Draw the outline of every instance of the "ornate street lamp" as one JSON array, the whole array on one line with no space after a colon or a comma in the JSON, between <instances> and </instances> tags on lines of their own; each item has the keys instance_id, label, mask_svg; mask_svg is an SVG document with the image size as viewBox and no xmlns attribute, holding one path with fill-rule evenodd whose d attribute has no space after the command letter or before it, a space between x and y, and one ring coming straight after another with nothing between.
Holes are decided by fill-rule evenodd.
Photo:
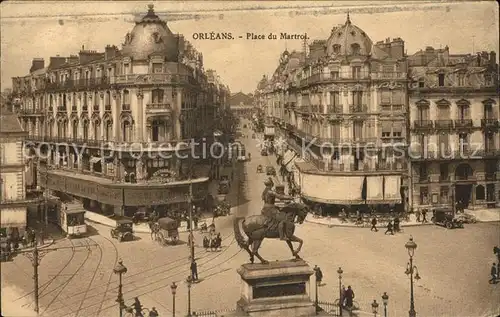
<instances>
[{"instance_id":1,"label":"ornate street lamp","mask_svg":"<svg viewBox=\"0 0 500 317\"><path fill-rule=\"evenodd\" d=\"M188 288L188 312L187 317L191 317L191 295L192 277L190 276L188 276L186 280Z\"/></svg>"},{"instance_id":2,"label":"ornate street lamp","mask_svg":"<svg viewBox=\"0 0 500 317\"><path fill-rule=\"evenodd\" d=\"M342 316L342 304L343 300L342 295L342 277L343 271L341 267L339 267L339 269L337 271L339 279L339 304L340 316Z\"/></svg>"},{"instance_id":3,"label":"ornate street lamp","mask_svg":"<svg viewBox=\"0 0 500 317\"><path fill-rule=\"evenodd\" d=\"M125 306L123 298L122 285L122 275L126 273L127 269L123 264L121 258L118 262L118 263L114 269L113 268L113 272L119 276L118 296L116 301L119 305L119 312L120 312L119 316L122 317Z\"/></svg>"},{"instance_id":4,"label":"ornate street lamp","mask_svg":"<svg viewBox=\"0 0 500 317\"><path fill-rule=\"evenodd\" d=\"M387 317L387 308L389 297L385 291L382 296L383 303L384 307L384 317Z\"/></svg>"},{"instance_id":5,"label":"ornate street lamp","mask_svg":"<svg viewBox=\"0 0 500 317\"><path fill-rule=\"evenodd\" d=\"M414 303L414 295L413 278L419 280L420 278L417 267L413 265L413 259L414 253L418 245L413 241L413 237L411 235L409 241L405 244L405 248L407 249L409 257L409 262L406 269L405 274L410 275L410 304L409 317L416 317L416 313Z\"/></svg>"},{"instance_id":6,"label":"ornate street lamp","mask_svg":"<svg viewBox=\"0 0 500 317\"><path fill-rule=\"evenodd\" d=\"M375 299L371 305L372 307L372 311L374 315L374 317L377 317L378 309L379 305Z\"/></svg>"},{"instance_id":7,"label":"ornate street lamp","mask_svg":"<svg viewBox=\"0 0 500 317\"><path fill-rule=\"evenodd\" d=\"M172 308L173 314L172 316L175 317L175 310L176 312L175 303L175 298L176 294L177 286L175 282L172 282L171 286L172 298L172 304L173 310Z\"/></svg>"}]
</instances>

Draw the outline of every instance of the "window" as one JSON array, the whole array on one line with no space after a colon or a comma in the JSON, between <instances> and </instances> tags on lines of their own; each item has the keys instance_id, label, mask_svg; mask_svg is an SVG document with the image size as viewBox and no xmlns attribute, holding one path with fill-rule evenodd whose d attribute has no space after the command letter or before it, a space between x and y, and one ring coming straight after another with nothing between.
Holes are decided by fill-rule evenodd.
<instances>
[{"instance_id":1,"label":"window","mask_svg":"<svg viewBox=\"0 0 500 317\"><path fill-rule=\"evenodd\" d=\"M461 73L463 74L459 74L457 75L458 77L458 86L462 86L461 87L466 85L465 82L465 74Z\"/></svg>"},{"instance_id":2,"label":"window","mask_svg":"<svg viewBox=\"0 0 500 317\"><path fill-rule=\"evenodd\" d=\"M100 140L100 123L98 121L94 121L94 126L93 124L94 129L93 133L94 135L94 139L96 140Z\"/></svg>"},{"instance_id":3,"label":"window","mask_svg":"<svg viewBox=\"0 0 500 317\"><path fill-rule=\"evenodd\" d=\"M361 67L359 66L356 66L352 67L352 78L355 79L360 79L361 77Z\"/></svg>"},{"instance_id":4,"label":"window","mask_svg":"<svg viewBox=\"0 0 500 317\"><path fill-rule=\"evenodd\" d=\"M476 200L485 200L485 190L484 186L480 185L479 184L476 188Z\"/></svg>"},{"instance_id":5,"label":"window","mask_svg":"<svg viewBox=\"0 0 500 317\"><path fill-rule=\"evenodd\" d=\"M444 87L445 83L445 75L443 74L438 74L438 83L439 87Z\"/></svg>"},{"instance_id":6,"label":"window","mask_svg":"<svg viewBox=\"0 0 500 317\"><path fill-rule=\"evenodd\" d=\"M446 133L441 133L440 135L439 133L438 140L439 144L438 144L441 155L444 155L448 153L449 149L449 135Z\"/></svg>"},{"instance_id":7,"label":"window","mask_svg":"<svg viewBox=\"0 0 500 317\"><path fill-rule=\"evenodd\" d=\"M381 90L381 103L384 104L390 104L391 102L391 92L387 90L383 90L382 92Z\"/></svg>"},{"instance_id":8,"label":"window","mask_svg":"<svg viewBox=\"0 0 500 317\"><path fill-rule=\"evenodd\" d=\"M123 74L128 74L129 72L129 64L123 64Z\"/></svg>"},{"instance_id":9,"label":"window","mask_svg":"<svg viewBox=\"0 0 500 317\"><path fill-rule=\"evenodd\" d=\"M495 149L495 144L494 135L492 131L486 131L484 135L485 151L490 151Z\"/></svg>"},{"instance_id":10,"label":"window","mask_svg":"<svg viewBox=\"0 0 500 317\"><path fill-rule=\"evenodd\" d=\"M72 134L73 138L78 138L78 121L74 120L76 121L73 121Z\"/></svg>"},{"instance_id":11,"label":"window","mask_svg":"<svg viewBox=\"0 0 500 317\"><path fill-rule=\"evenodd\" d=\"M427 121L429 117L429 108L427 107L419 107L418 110L418 120L421 121Z\"/></svg>"},{"instance_id":12,"label":"window","mask_svg":"<svg viewBox=\"0 0 500 317\"><path fill-rule=\"evenodd\" d=\"M336 54L340 53L341 45L337 44L334 44L332 48L334 53Z\"/></svg>"},{"instance_id":13,"label":"window","mask_svg":"<svg viewBox=\"0 0 500 317\"><path fill-rule=\"evenodd\" d=\"M353 97L353 105L356 107L361 107L363 99L363 92L361 91L354 91L352 95Z\"/></svg>"},{"instance_id":14,"label":"window","mask_svg":"<svg viewBox=\"0 0 500 317\"><path fill-rule=\"evenodd\" d=\"M404 99L404 95L402 91L396 90L392 92L392 104L398 105L402 105L405 104Z\"/></svg>"},{"instance_id":15,"label":"window","mask_svg":"<svg viewBox=\"0 0 500 317\"><path fill-rule=\"evenodd\" d=\"M419 177L421 181L427 181L428 177L428 171L426 163L421 163L419 166Z\"/></svg>"},{"instance_id":16,"label":"window","mask_svg":"<svg viewBox=\"0 0 500 317\"><path fill-rule=\"evenodd\" d=\"M163 99L164 91L161 89L154 89L152 92L152 103L157 104L163 103Z\"/></svg>"},{"instance_id":17,"label":"window","mask_svg":"<svg viewBox=\"0 0 500 317\"><path fill-rule=\"evenodd\" d=\"M335 106L340 105L340 93L336 91L332 91L331 93L330 91L330 104L331 106Z\"/></svg>"},{"instance_id":18,"label":"window","mask_svg":"<svg viewBox=\"0 0 500 317\"><path fill-rule=\"evenodd\" d=\"M447 163L443 163L441 164L440 165L440 180L444 181L447 180L448 180L449 168L448 164Z\"/></svg>"},{"instance_id":19,"label":"window","mask_svg":"<svg viewBox=\"0 0 500 317\"><path fill-rule=\"evenodd\" d=\"M352 45L351 43L351 48L353 56L354 55L359 55L360 53L360 45L357 43L353 43Z\"/></svg>"},{"instance_id":20,"label":"window","mask_svg":"<svg viewBox=\"0 0 500 317\"><path fill-rule=\"evenodd\" d=\"M107 106L111 105L111 95L110 91L106 91L105 96L105 105Z\"/></svg>"},{"instance_id":21,"label":"window","mask_svg":"<svg viewBox=\"0 0 500 317\"><path fill-rule=\"evenodd\" d=\"M467 134L465 133L460 133L459 136L459 149L462 154L468 152L468 140L469 138Z\"/></svg>"},{"instance_id":22,"label":"window","mask_svg":"<svg viewBox=\"0 0 500 317\"><path fill-rule=\"evenodd\" d=\"M162 73L163 71L163 65L160 63L153 63L152 66L153 73Z\"/></svg>"},{"instance_id":23,"label":"window","mask_svg":"<svg viewBox=\"0 0 500 317\"><path fill-rule=\"evenodd\" d=\"M340 123L336 122L335 122L331 124L331 133L332 139L336 140L340 140L341 136L340 134L341 130L340 127Z\"/></svg>"},{"instance_id":24,"label":"window","mask_svg":"<svg viewBox=\"0 0 500 317\"><path fill-rule=\"evenodd\" d=\"M124 90L123 93L123 99L122 104L125 105L130 105L130 94L128 90Z\"/></svg>"},{"instance_id":25,"label":"window","mask_svg":"<svg viewBox=\"0 0 500 317\"><path fill-rule=\"evenodd\" d=\"M494 119L493 112L492 104L485 104L484 107L484 118L487 119Z\"/></svg>"},{"instance_id":26,"label":"window","mask_svg":"<svg viewBox=\"0 0 500 317\"><path fill-rule=\"evenodd\" d=\"M442 204L444 204L448 203L449 195L449 187L447 186L441 186L440 189L440 203Z\"/></svg>"},{"instance_id":27,"label":"window","mask_svg":"<svg viewBox=\"0 0 500 317\"><path fill-rule=\"evenodd\" d=\"M427 205L428 203L428 188L426 187L420 187L420 204L423 205Z\"/></svg>"},{"instance_id":28,"label":"window","mask_svg":"<svg viewBox=\"0 0 500 317\"><path fill-rule=\"evenodd\" d=\"M402 132L400 131L393 131L393 137L396 138L401 138L402 136Z\"/></svg>"},{"instance_id":29,"label":"window","mask_svg":"<svg viewBox=\"0 0 500 317\"><path fill-rule=\"evenodd\" d=\"M468 105L463 105L459 106L459 119L462 120L469 119L470 117L470 109Z\"/></svg>"},{"instance_id":30,"label":"window","mask_svg":"<svg viewBox=\"0 0 500 317\"><path fill-rule=\"evenodd\" d=\"M382 132L382 138L390 138L391 134L391 132Z\"/></svg>"},{"instance_id":31,"label":"window","mask_svg":"<svg viewBox=\"0 0 500 317\"><path fill-rule=\"evenodd\" d=\"M339 71L331 71L331 78L334 79L339 79Z\"/></svg>"},{"instance_id":32,"label":"window","mask_svg":"<svg viewBox=\"0 0 500 317\"><path fill-rule=\"evenodd\" d=\"M359 121L355 121L353 125L353 136L354 140L359 140L363 138L363 122Z\"/></svg>"}]
</instances>

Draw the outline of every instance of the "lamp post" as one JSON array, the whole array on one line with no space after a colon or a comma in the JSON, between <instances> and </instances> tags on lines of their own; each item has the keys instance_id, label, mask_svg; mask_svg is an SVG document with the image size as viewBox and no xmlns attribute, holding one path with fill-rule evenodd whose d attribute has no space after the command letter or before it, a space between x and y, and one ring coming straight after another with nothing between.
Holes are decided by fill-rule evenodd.
<instances>
[{"instance_id":1,"label":"lamp post","mask_svg":"<svg viewBox=\"0 0 500 317\"><path fill-rule=\"evenodd\" d=\"M316 315L318 315L319 309L318 291L319 287L318 289L318 281L316 276L318 276L315 274L315 297ZM315 271L316 274L317 272Z\"/></svg>"},{"instance_id":2,"label":"lamp post","mask_svg":"<svg viewBox=\"0 0 500 317\"><path fill-rule=\"evenodd\" d=\"M114 269L113 268L113 272L119 276L118 296L116 301L119 305L119 309L120 315L118 316L122 317L123 315L123 310L125 306L123 298L122 285L122 275L126 273L127 272L127 268L123 265L121 258L118 262L118 263Z\"/></svg>"},{"instance_id":3,"label":"lamp post","mask_svg":"<svg viewBox=\"0 0 500 317\"><path fill-rule=\"evenodd\" d=\"M413 241L413 237L411 235L409 241L404 245L407 250L409 255L409 262L406 269L405 274L410 275L410 304L409 317L416 317L416 313L414 303L414 294L413 279L419 280L420 278L417 267L413 265L413 259L414 253L418 245ZM414 275L415 272L415 277Z\"/></svg>"},{"instance_id":4,"label":"lamp post","mask_svg":"<svg viewBox=\"0 0 500 317\"><path fill-rule=\"evenodd\" d=\"M191 317L191 293L192 277L190 276L188 276L186 280L188 288L188 312L187 317Z\"/></svg>"},{"instance_id":5,"label":"lamp post","mask_svg":"<svg viewBox=\"0 0 500 317\"><path fill-rule=\"evenodd\" d=\"M382 299L384 307L384 317L387 317L387 308L389 297L385 291L382 296Z\"/></svg>"},{"instance_id":6,"label":"lamp post","mask_svg":"<svg viewBox=\"0 0 500 317\"><path fill-rule=\"evenodd\" d=\"M371 303L372 309L372 311L374 315L374 317L377 317L379 304L378 304L376 300L373 300L372 305Z\"/></svg>"},{"instance_id":7,"label":"lamp post","mask_svg":"<svg viewBox=\"0 0 500 317\"><path fill-rule=\"evenodd\" d=\"M177 286L175 282L172 282L171 286L172 296L172 316L175 317L176 308L175 307L175 298L176 294Z\"/></svg>"},{"instance_id":8,"label":"lamp post","mask_svg":"<svg viewBox=\"0 0 500 317\"><path fill-rule=\"evenodd\" d=\"M342 310L342 300L343 302L342 293L342 285L341 280L342 282L342 277L343 271L341 267L339 267L337 271L339 280L339 313L341 317L343 315Z\"/></svg>"}]
</instances>

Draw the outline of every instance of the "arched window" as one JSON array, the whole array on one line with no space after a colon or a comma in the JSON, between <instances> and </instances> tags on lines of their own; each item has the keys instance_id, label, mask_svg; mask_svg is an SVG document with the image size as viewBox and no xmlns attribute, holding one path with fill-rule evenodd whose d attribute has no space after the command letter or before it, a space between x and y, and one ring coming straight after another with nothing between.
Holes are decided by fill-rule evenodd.
<instances>
[{"instance_id":1,"label":"arched window","mask_svg":"<svg viewBox=\"0 0 500 317\"><path fill-rule=\"evenodd\" d=\"M78 121L76 118L74 121L73 119L72 126L72 137L76 139L77 137L78 139Z\"/></svg>"},{"instance_id":2,"label":"arched window","mask_svg":"<svg viewBox=\"0 0 500 317\"><path fill-rule=\"evenodd\" d=\"M95 140L100 140L101 137L100 132L100 122L97 120L96 119L93 123L93 135Z\"/></svg>"},{"instance_id":3,"label":"arched window","mask_svg":"<svg viewBox=\"0 0 500 317\"><path fill-rule=\"evenodd\" d=\"M110 99L111 101L111 95L110 91L106 91L105 98L105 106L109 106L108 105L110 106L111 104Z\"/></svg>"},{"instance_id":4,"label":"arched window","mask_svg":"<svg viewBox=\"0 0 500 317\"><path fill-rule=\"evenodd\" d=\"M352 45L351 43L351 48L353 56L354 55L359 55L360 53L360 49L361 49L359 44L357 43L353 43Z\"/></svg>"},{"instance_id":5,"label":"arched window","mask_svg":"<svg viewBox=\"0 0 500 317\"><path fill-rule=\"evenodd\" d=\"M112 130L113 126L111 121L106 121L105 124L105 133L104 137L105 141L109 141L112 137Z\"/></svg>"},{"instance_id":6,"label":"arched window","mask_svg":"<svg viewBox=\"0 0 500 317\"><path fill-rule=\"evenodd\" d=\"M83 123L83 136L84 140L88 140L89 134L89 122L86 118Z\"/></svg>"},{"instance_id":7,"label":"arched window","mask_svg":"<svg viewBox=\"0 0 500 317\"><path fill-rule=\"evenodd\" d=\"M122 123L122 140L125 142L129 142L131 141L131 137L132 127L131 122L127 119L125 119Z\"/></svg>"},{"instance_id":8,"label":"arched window","mask_svg":"<svg viewBox=\"0 0 500 317\"><path fill-rule=\"evenodd\" d=\"M122 105L122 110L125 111L130 111L130 94L128 90L124 90L123 92Z\"/></svg>"},{"instance_id":9,"label":"arched window","mask_svg":"<svg viewBox=\"0 0 500 317\"><path fill-rule=\"evenodd\" d=\"M87 92L84 92L83 97L83 107L84 107L83 109L84 111L87 110L88 102L88 97Z\"/></svg>"}]
</instances>

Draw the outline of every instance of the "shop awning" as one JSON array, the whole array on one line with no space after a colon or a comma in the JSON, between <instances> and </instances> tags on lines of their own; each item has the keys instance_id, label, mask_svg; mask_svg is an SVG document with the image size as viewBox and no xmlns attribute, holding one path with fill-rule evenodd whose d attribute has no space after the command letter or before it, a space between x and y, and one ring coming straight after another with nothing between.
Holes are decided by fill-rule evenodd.
<instances>
[{"instance_id":1,"label":"shop awning","mask_svg":"<svg viewBox=\"0 0 500 317\"><path fill-rule=\"evenodd\" d=\"M25 228L27 221L27 216L26 207L17 207L15 208L2 208L1 214L0 223L1 228L16 227L20 227Z\"/></svg>"},{"instance_id":2,"label":"shop awning","mask_svg":"<svg viewBox=\"0 0 500 317\"><path fill-rule=\"evenodd\" d=\"M392 201L395 203L401 203L401 195L400 191L401 185L401 176L397 175L393 175L391 176L384 176L384 181L383 179L384 187L384 200L387 201Z\"/></svg>"},{"instance_id":3,"label":"shop awning","mask_svg":"<svg viewBox=\"0 0 500 317\"><path fill-rule=\"evenodd\" d=\"M368 176L367 179L367 195L366 200L369 201L383 201L384 197L383 196L383 176Z\"/></svg>"},{"instance_id":4,"label":"shop awning","mask_svg":"<svg viewBox=\"0 0 500 317\"><path fill-rule=\"evenodd\" d=\"M90 161L91 164L95 164L101 161L103 159L100 157L91 157L89 161Z\"/></svg>"}]
</instances>

